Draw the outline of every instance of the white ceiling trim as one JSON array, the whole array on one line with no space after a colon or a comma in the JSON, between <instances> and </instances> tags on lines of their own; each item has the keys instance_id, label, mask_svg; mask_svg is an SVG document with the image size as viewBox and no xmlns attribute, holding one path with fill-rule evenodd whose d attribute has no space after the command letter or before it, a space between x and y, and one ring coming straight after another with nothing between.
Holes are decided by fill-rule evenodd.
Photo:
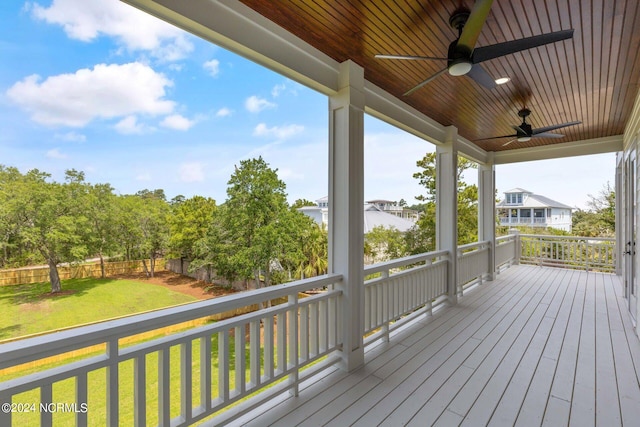
<instances>
[{"instance_id":1,"label":"white ceiling trim","mask_svg":"<svg viewBox=\"0 0 640 427\"><path fill-rule=\"evenodd\" d=\"M538 147L501 151L494 153L494 164L503 164L557 158L572 157L586 155L598 154L622 151L623 147L623 135L607 137L578 141L566 143L554 144Z\"/></svg>"}]
</instances>

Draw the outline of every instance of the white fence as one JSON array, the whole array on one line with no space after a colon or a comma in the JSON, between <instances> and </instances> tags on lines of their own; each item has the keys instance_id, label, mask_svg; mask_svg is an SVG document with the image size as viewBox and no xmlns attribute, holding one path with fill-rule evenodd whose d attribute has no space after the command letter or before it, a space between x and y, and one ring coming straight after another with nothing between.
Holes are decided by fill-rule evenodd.
<instances>
[{"instance_id":1,"label":"white fence","mask_svg":"<svg viewBox=\"0 0 640 427\"><path fill-rule=\"evenodd\" d=\"M524 264L532 264L544 266L553 266L565 268L592 270L607 272L614 272L616 268L616 249L615 238L600 238L561 236L531 235L521 234L519 237L521 245L520 262Z\"/></svg>"},{"instance_id":2,"label":"white fence","mask_svg":"<svg viewBox=\"0 0 640 427\"><path fill-rule=\"evenodd\" d=\"M364 287L364 331L365 335L382 328L382 333L388 334L390 324L404 316L421 308L429 312L440 302L439 297L447 295L447 275L448 251L439 251L403 258L366 267L364 271L365 276L381 273L380 277L365 281Z\"/></svg>"},{"instance_id":3,"label":"white fence","mask_svg":"<svg viewBox=\"0 0 640 427\"><path fill-rule=\"evenodd\" d=\"M40 405L54 405L53 390L57 383L74 381L76 408L86 407L88 394L93 389L88 378L98 372L106 378L105 404L107 418L98 422L113 426L128 424L133 420L120 420L121 396L133 396L135 425L157 424L163 426L178 426L189 425L210 415L259 390L269 388L258 398L264 401L288 388L297 394L297 385L305 376L302 368L341 347L339 308L342 291L328 290L311 297L299 298L299 292L333 285L341 281L341 275L329 275L158 311L5 344L1 348L0 370L89 347L101 346L102 350L92 356L0 383L0 404L18 404L12 397L30 390L39 390ZM286 302L254 312L128 346L122 343L125 338L241 307L267 303L284 297ZM133 383L121 390L123 382L119 372L126 363L133 363ZM40 411L40 426L50 426L53 422L53 412ZM0 426L12 426L12 412L1 411ZM87 425L88 412L77 411L76 425ZM150 387L157 387L157 401L150 402L146 394ZM170 404L176 398L180 403L178 416L171 414ZM150 378L147 363L153 356L157 366L151 367L157 378ZM179 369L179 384L171 384L170 375L174 369ZM17 413L13 425L27 425L19 417ZM217 360L212 359L213 345L217 345ZM212 375L217 377L217 389L212 389ZM226 411L225 418L234 414Z\"/></svg>"}]
</instances>

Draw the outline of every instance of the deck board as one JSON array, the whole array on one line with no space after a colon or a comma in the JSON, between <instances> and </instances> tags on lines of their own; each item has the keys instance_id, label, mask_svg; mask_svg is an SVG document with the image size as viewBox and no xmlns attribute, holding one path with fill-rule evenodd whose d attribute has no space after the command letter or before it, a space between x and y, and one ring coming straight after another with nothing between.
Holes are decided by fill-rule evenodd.
<instances>
[{"instance_id":1,"label":"deck board","mask_svg":"<svg viewBox=\"0 0 640 427\"><path fill-rule=\"evenodd\" d=\"M238 425L312 426L433 425L521 425L525 426L598 425L635 425L640 419L640 390L637 365L640 359L640 342L632 329L620 278L614 275L534 266L515 266L502 272L495 281L486 283L466 293L455 307L446 307L391 334L389 343L379 342L368 347L365 356L366 366L350 374L339 370L329 371L316 381L310 380L301 385L299 396L279 398L254 410L237 421Z\"/></svg>"}]
</instances>

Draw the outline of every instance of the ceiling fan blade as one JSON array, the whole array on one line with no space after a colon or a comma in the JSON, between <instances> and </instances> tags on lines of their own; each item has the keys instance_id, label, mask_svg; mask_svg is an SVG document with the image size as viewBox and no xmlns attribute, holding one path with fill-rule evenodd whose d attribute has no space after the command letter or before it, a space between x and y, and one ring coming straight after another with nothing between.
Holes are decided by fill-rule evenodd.
<instances>
[{"instance_id":1,"label":"ceiling fan blade","mask_svg":"<svg viewBox=\"0 0 640 427\"><path fill-rule=\"evenodd\" d=\"M521 135L525 135L527 134L520 126L512 125L512 127L517 133L517 134Z\"/></svg>"},{"instance_id":2,"label":"ceiling fan blade","mask_svg":"<svg viewBox=\"0 0 640 427\"><path fill-rule=\"evenodd\" d=\"M530 37L477 48L473 51L472 63L480 63L488 60L507 55L517 52L552 43L567 39L572 38L574 30L570 29Z\"/></svg>"},{"instance_id":3,"label":"ceiling fan blade","mask_svg":"<svg viewBox=\"0 0 640 427\"><path fill-rule=\"evenodd\" d=\"M539 134L547 132L565 127L581 124L581 122L579 121L573 121L575 122L570 122L562 124L557 125L553 125L540 128L534 129L532 133L534 135L539 135Z\"/></svg>"},{"instance_id":4,"label":"ceiling fan blade","mask_svg":"<svg viewBox=\"0 0 640 427\"><path fill-rule=\"evenodd\" d=\"M463 28L457 44L458 47L466 47L471 53L474 49L475 45L484 25L491 8L493 0L476 0L469 16Z\"/></svg>"},{"instance_id":5,"label":"ceiling fan blade","mask_svg":"<svg viewBox=\"0 0 640 427\"><path fill-rule=\"evenodd\" d=\"M435 74L431 76L416 86L405 93L404 92L404 96L407 96L411 94L417 90L421 88L439 76L447 71L447 68L443 68L445 69L439 71Z\"/></svg>"},{"instance_id":6,"label":"ceiling fan blade","mask_svg":"<svg viewBox=\"0 0 640 427\"><path fill-rule=\"evenodd\" d=\"M514 139L513 139L502 145L504 147L518 140L516 139L518 138Z\"/></svg>"},{"instance_id":7,"label":"ceiling fan blade","mask_svg":"<svg viewBox=\"0 0 640 427\"><path fill-rule=\"evenodd\" d=\"M378 54L374 56L374 57L378 59L386 59L409 60L446 60L449 58L437 57L416 56L406 55L388 55Z\"/></svg>"},{"instance_id":8,"label":"ceiling fan blade","mask_svg":"<svg viewBox=\"0 0 640 427\"><path fill-rule=\"evenodd\" d=\"M466 75L474 80L474 81L488 89L493 89L496 85L495 81L481 66L476 64L477 65L473 65L471 69Z\"/></svg>"},{"instance_id":9,"label":"ceiling fan blade","mask_svg":"<svg viewBox=\"0 0 640 427\"><path fill-rule=\"evenodd\" d=\"M532 135L533 137L552 138L563 138L564 136L565 135L555 133L543 132L544 133L540 133Z\"/></svg>"},{"instance_id":10,"label":"ceiling fan blade","mask_svg":"<svg viewBox=\"0 0 640 427\"><path fill-rule=\"evenodd\" d=\"M486 138L482 138L474 141L482 141L489 140L500 139L509 137L510 138L514 138L518 136L519 135L516 134L512 135L505 135L493 137Z\"/></svg>"}]
</instances>

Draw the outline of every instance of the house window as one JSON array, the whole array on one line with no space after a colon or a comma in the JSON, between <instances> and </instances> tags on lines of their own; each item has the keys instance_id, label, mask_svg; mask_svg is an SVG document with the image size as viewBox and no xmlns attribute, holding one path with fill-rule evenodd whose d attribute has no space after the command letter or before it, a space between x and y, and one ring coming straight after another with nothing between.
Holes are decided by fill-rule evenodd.
<instances>
[{"instance_id":1,"label":"house window","mask_svg":"<svg viewBox=\"0 0 640 427\"><path fill-rule=\"evenodd\" d=\"M522 204L523 196L522 198L522 193L508 193L506 194L507 204Z\"/></svg>"}]
</instances>

